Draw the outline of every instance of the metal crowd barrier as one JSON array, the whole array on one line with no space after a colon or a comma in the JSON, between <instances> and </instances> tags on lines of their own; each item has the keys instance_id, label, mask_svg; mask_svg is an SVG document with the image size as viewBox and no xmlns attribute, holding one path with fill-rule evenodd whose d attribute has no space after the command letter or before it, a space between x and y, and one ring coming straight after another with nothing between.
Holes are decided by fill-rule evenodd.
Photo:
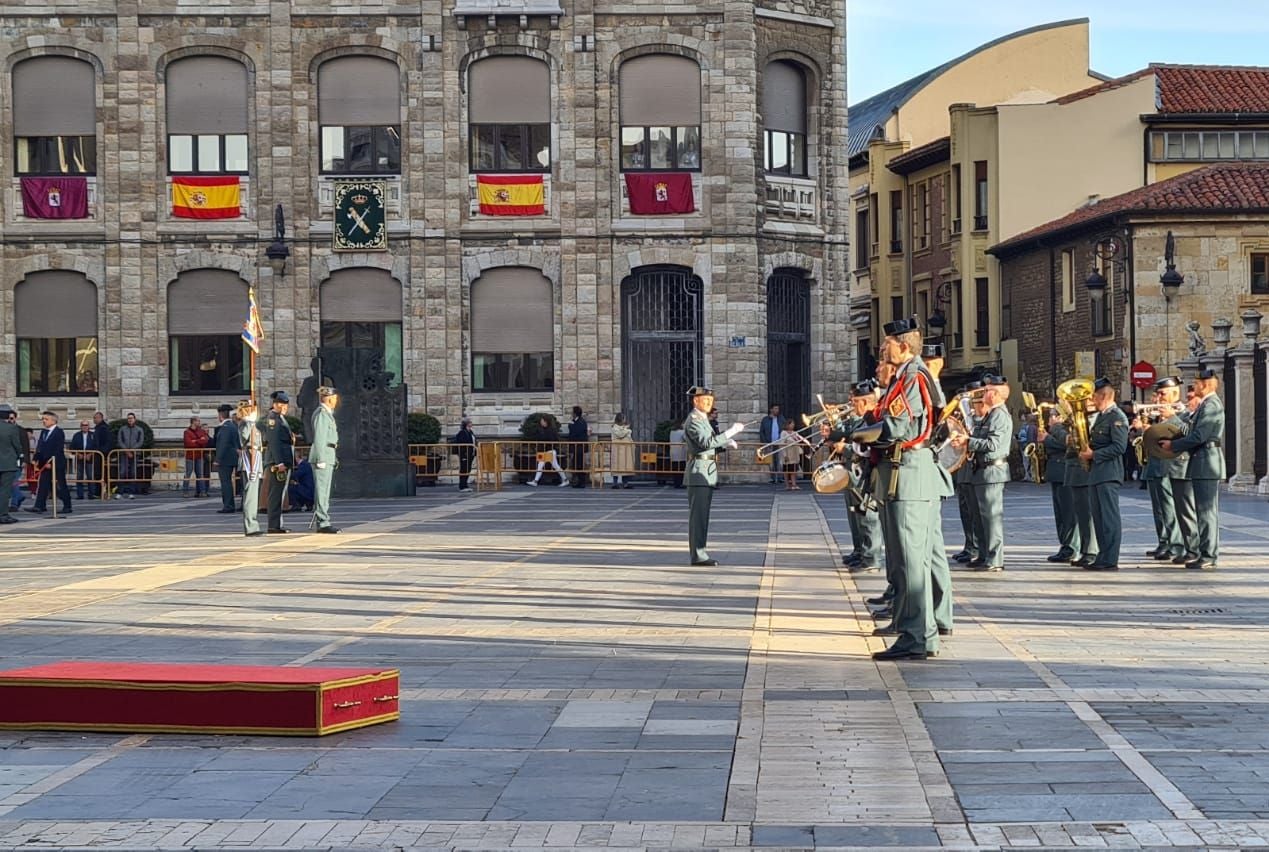
<instances>
[{"instance_id":1,"label":"metal crowd barrier","mask_svg":"<svg viewBox=\"0 0 1269 852\"><path fill-rule=\"evenodd\" d=\"M213 448L189 450L182 447L168 448L136 449L115 449L110 452L107 463L106 478L110 493L123 492L147 494L160 489L173 490L182 489L186 475L186 453L195 453L202 462L201 474L191 475L189 481L190 490L196 490L196 479L206 482L205 490L210 493L210 485L219 481L212 468L215 452Z\"/></svg>"}]
</instances>

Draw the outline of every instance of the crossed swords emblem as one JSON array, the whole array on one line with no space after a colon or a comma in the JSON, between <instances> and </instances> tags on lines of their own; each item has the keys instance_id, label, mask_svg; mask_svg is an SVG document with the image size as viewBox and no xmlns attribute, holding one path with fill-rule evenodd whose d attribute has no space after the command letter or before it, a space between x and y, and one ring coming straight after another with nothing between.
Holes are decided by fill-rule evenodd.
<instances>
[{"instance_id":1,"label":"crossed swords emblem","mask_svg":"<svg viewBox=\"0 0 1269 852\"><path fill-rule=\"evenodd\" d=\"M345 236L350 237L359 228L367 235L371 235L371 230L369 226L365 221L363 215L358 213L355 207L350 206L347 210L347 214L354 222L348 229Z\"/></svg>"}]
</instances>

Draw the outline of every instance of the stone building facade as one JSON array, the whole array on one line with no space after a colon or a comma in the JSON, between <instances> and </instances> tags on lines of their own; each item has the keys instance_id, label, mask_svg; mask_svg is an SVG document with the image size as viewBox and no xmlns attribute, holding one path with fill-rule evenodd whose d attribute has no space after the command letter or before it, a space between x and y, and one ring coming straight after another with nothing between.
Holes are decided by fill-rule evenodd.
<instances>
[{"instance_id":1,"label":"stone building facade","mask_svg":"<svg viewBox=\"0 0 1269 852\"><path fill-rule=\"evenodd\" d=\"M409 387L410 409L432 412L449 426L468 412L482 434L511 433L528 412L582 406L599 427L624 409L647 440L655 422L684 414L686 385L710 382L726 420L764 412L770 399L796 409L816 390L836 399L847 382L847 195L844 4L832 0L708 0L698 3L589 0L367 0L334 6L303 0L244 0L211 4L169 0L84 0L72 13L7 11L0 55L0 151L20 153L4 164L0 293L0 398L17 403L25 421L44 406L71 413L135 411L165 436L241 393L246 359L234 346L253 286L266 332L258 363L259 389L297 389L321 340L382 344ZM333 251L333 198L341 179L375 180L386 193L387 251ZM201 174L239 176L241 216L189 220L172 215L171 181L192 168ZM689 174L694 212L632 214L624 172L650 167ZM24 216L22 177L88 176L88 218L48 219ZM544 211L516 218L483 214L476 199L480 171L542 176ZM90 104L65 121L38 108L49 75ZM285 211L285 268L266 259L279 203Z\"/></svg>"}]
</instances>

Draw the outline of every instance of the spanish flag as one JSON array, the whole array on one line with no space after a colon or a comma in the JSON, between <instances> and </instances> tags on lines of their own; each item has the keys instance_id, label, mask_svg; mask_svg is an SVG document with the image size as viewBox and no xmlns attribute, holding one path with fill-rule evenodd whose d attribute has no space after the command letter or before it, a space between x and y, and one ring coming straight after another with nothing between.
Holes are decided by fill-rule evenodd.
<instances>
[{"instance_id":1,"label":"spanish flag","mask_svg":"<svg viewBox=\"0 0 1269 852\"><path fill-rule=\"evenodd\" d=\"M213 177L191 176L172 176L172 213L174 217L200 219L237 218L241 216L240 197L240 179L236 176L217 176Z\"/></svg>"},{"instance_id":2,"label":"spanish flag","mask_svg":"<svg viewBox=\"0 0 1269 852\"><path fill-rule=\"evenodd\" d=\"M493 175L479 174L477 178L479 210L482 215L508 216L524 216L543 215L545 211L544 184L542 175Z\"/></svg>"}]
</instances>

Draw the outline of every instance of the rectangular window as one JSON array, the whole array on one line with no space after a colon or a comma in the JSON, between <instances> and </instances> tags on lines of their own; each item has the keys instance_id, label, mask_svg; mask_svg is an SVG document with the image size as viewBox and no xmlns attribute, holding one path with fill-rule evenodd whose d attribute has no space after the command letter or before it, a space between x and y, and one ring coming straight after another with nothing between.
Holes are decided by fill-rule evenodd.
<instances>
[{"instance_id":1,"label":"rectangular window","mask_svg":"<svg viewBox=\"0 0 1269 852\"><path fill-rule=\"evenodd\" d=\"M545 391L553 389L553 354L549 352L520 354L498 353L473 353L473 391Z\"/></svg>"},{"instance_id":2,"label":"rectangular window","mask_svg":"<svg viewBox=\"0 0 1269 852\"><path fill-rule=\"evenodd\" d=\"M621 171L687 170L699 171L701 160L699 126L681 126L677 127L621 127Z\"/></svg>"},{"instance_id":3,"label":"rectangular window","mask_svg":"<svg viewBox=\"0 0 1269 852\"><path fill-rule=\"evenodd\" d=\"M1115 267L1113 263L1108 263L1099 259L1098 266L1100 272L1107 282L1103 297L1099 300L1090 299L1090 321L1093 337L1105 337L1113 335L1114 296L1115 290Z\"/></svg>"},{"instance_id":4,"label":"rectangular window","mask_svg":"<svg viewBox=\"0 0 1269 852\"><path fill-rule=\"evenodd\" d=\"M928 229L928 185L924 181L912 188L912 217L913 251L919 250L928 247L929 238Z\"/></svg>"},{"instance_id":5,"label":"rectangular window","mask_svg":"<svg viewBox=\"0 0 1269 852\"><path fill-rule=\"evenodd\" d=\"M64 136L19 137L15 140L16 152L16 174L20 176L96 175L95 136Z\"/></svg>"},{"instance_id":6,"label":"rectangular window","mask_svg":"<svg viewBox=\"0 0 1269 852\"><path fill-rule=\"evenodd\" d=\"M975 278L975 347L987 347L990 343L990 331L989 324L990 320L989 301L989 278Z\"/></svg>"},{"instance_id":7,"label":"rectangular window","mask_svg":"<svg viewBox=\"0 0 1269 852\"><path fill-rule=\"evenodd\" d=\"M1250 261L1251 273L1250 290L1252 294L1263 295L1269 295L1269 253L1256 253L1251 255Z\"/></svg>"},{"instance_id":8,"label":"rectangular window","mask_svg":"<svg viewBox=\"0 0 1269 852\"><path fill-rule=\"evenodd\" d=\"M905 318L904 305L904 296L891 296L891 321Z\"/></svg>"},{"instance_id":9,"label":"rectangular window","mask_svg":"<svg viewBox=\"0 0 1269 852\"><path fill-rule=\"evenodd\" d=\"M470 126L470 162L472 172L550 172L550 124L518 124L514 125L474 124Z\"/></svg>"},{"instance_id":10,"label":"rectangular window","mask_svg":"<svg viewBox=\"0 0 1269 852\"><path fill-rule=\"evenodd\" d=\"M871 241L870 256L877 256L879 252L880 229L879 200L877 193L872 193L869 198L869 211L871 227Z\"/></svg>"},{"instance_id":11,"label":"rectangular window","mask_svg":"<svg viewBox=\"0 0 1269 852\"><path fill-rule=\"evenodd\" d=\"M18 338L18 394L23 395L55 394L64 395L97 395L99 382L97 338Z\"/></svg>"},{"instance_id":12,"label":"rectangular window","mask_svg":"<svg viewBox=\"0 0 1269 852\"><path fill-rule=\"evenodd\" d=\"M950 204L950 216L951 220L950 231L953 235L961 233L962 229L962 201L961 178L961 168L960 164L954 164L951 169Z\"/></svg>"},{"instance_id":13,"label":"rectangular window","mask_svg":"<svg viewBox=\"0 0 1269 852\"><path fill-rule=\"evenodd\" d=\"M954 280L951 286L951 312L949 320L952 348L959 350L964 347L964 310L962 281Z\"/></svg>"},{"instance_id":14,"label":"rectangular window","mask_svg":"<svg viewBox=\"0 0 1269 852\"><path fill-rule=\"evenodd\" d=\"M861 208L856 210L856 224L855 269L863 269L869 266L869 240L870 236L869 213L868 208Z\"/></svg>"},{"instance_id":15,"label":"rectangular window","mask_svg":"<svg viewBox=\"0 0 1269 852\"><path fill-rule=\"evenodd\" d=\"M988 184L988 165L986 161L975 161L975 214L974 229L978 231L985 230L989 227L988 218L989 203Z\"/></svg>"},{"instance_id":16,"label":"rectangular window","mask_svg":"<svg viewBox=\"0 0 1269 852\"><path fill-rule=\"evenodd\" d=\"M918 209L922 215L922 248L929 244L931 233L931 212L930 183L926 182L921 184L919 192L920 202Z\"/></svg>"},{"instance_id":17,"label":"rectangular window","mask_svg":"<svg viewBox=\"0 0 1269 852\"><path fill-rule=\"evenodd\" d=\"M400 174L400 135L399 126L323 126L321 130L321 172L325 174Z\"/></svg>"},{"instance_id":18,"label":"rectangular window","mask_svg":"<svg viewBox=\"0 0 1269 852\"><path fill-rule=\"evenodd\" d=\"M322 345L330 347L371 348L382 349L384 353L384 370L395 375L388 386L397 387L403 382L403 359L401 323L366 321L322 321L320 325Z\"/></svg>"},{"instance_id":19,"label":"rectangular window","mask_svg":"<svg viewBox=\"0 0 1269 852\"><path fill-rule=\"evenodd\" d=\"M243 134L215 135L199 135L173 134L168 137L168 174L246 174L248 170L247 147L247 136Z\"/></svg>"},{"instance_id":20,"label":"rectangular window","mask_svg":"<svg viewBox=\"0 0 1269 852\"><path fill-rule=\"evenodd\" d=\"M805 177L807 173L806 148L806 135L801 133L767 130L765 134L765 166L767 173L788 175L796 177Z\"/></svg>"},{"instance_id":21,"label":"rectangular window","mask_svg":"<svg viewBox=\"0 0 1269 852\"><path fill-rule=\"evenodd\" d=\"M1062 309L1064 313L1074 311L1076 306L1074 250L1064 250L1061 255L1061 281Z\"/></svg>"},{"instance_id":22,"label":"rectangular window","mask_svg":"<svg viewBox=\"0 0 1269 852\"><path fill-rule=\"evenodd\" d=\"M244 366L248 361L246 345L238 334L226 335L174 335L169 338L169 365L171 393L176 394L192 395L218 393L243 393L248 391L248 376Z\"/></svg>"},{"instance_id":23,"label":"rectangular window","mask_svg":"<svg viewBox=\"0 0 1269 852\"><path fill-rule=\"evenodd\" d=\"M890 205L891 209L890 224L890 245L889 250L891 254L897 254L903 252L903 194L901 190L890 191Z\"/></svg>"}]
</instances>

